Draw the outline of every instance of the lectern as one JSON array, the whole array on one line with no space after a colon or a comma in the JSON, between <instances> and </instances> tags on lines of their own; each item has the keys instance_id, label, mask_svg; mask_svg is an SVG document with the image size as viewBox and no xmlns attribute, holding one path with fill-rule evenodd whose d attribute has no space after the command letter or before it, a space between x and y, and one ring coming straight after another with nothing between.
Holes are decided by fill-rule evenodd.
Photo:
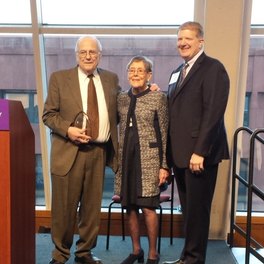
<instances>
[{"instance_id":1,"label":"lectern","mask_svg":"<svg viewBox=\"0 0 264 264\"><path fill-rule=\"evenodd\" d=\"M0 263L11 264L35 264L35 159L34 134L23 107L20 101L16 101L0 99Z\"/></svg>"}]
</instances>

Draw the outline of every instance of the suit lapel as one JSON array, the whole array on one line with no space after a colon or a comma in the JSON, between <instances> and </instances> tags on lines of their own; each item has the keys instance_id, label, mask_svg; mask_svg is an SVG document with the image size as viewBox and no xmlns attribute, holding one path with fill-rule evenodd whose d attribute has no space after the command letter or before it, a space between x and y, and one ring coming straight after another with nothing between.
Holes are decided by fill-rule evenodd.
<instances>
[{"instance_id":1,"label":"suit lapel","mask_svg":"<svg viewBox=\"0 0 264 264\"><path fill-rule=\"evenodd\" d=\"M180 66L174 71L172 73L170 77L169 85L168 90L168 96L171 100L175 95L176 91L179 80L180 71L182 67L182 65Z\"/></svg>"},{"instance_id":2,"label":"suit lapel","mask_svg":"<svg viewBox=\"0 0 264 264\"><path fill-rule=\"evenodd\" d=\"M66 84L68 92L69 97L71 97L76 104L77 104L80 109L83 109L82 102L81 94L80 89L78 75L78 68L76 67L70 71L68 76Z\"/></svg>"},{"instance_id":3,"label":"suit lapel","mask_svg":"<svg viewBox=\"0 0 264 264\"><path fill-rule=\"evenodd\" d=\"M110 99L108 98L110 98L109 93L110 89L108 89L109 85L108 77L102 69L98 68L98 72L100 76L101 81L104 93L106 103L108 111L109 112L110 103Z\"/></svg>"},{"instance_id":4,"label":"suit lapel","mask_svg":"<svg viewBox=\"0 0 264 264\"><path fill-rule=\"evenodd\" d=\"M184 89L188 83L188 82L199 68L200 68L200 64L201 64L205 56L205 55L206 54L202 53L195 62L194 64L188 73L180 86L176 88L175 95L174 93L173 100L174 100L182 89Z\"/></svg>"}]
</instances>

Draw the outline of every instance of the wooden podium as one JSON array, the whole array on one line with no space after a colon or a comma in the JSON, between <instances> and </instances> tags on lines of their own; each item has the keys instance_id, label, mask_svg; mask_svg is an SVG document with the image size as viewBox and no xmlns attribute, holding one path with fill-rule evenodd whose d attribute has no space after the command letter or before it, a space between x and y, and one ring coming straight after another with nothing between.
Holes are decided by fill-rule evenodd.
<instances>
[{"instance_id":1,"label":"wooden podium","mask_svg":"<svg viewBox=\"0 0 264 264\"><path fill-rule=\"evenodd\" d=\"M0 263L3 264L34 264L35 262L35 161L34 134L21 102L8 100L0 99Z\"/></svg>"}]
</instances>

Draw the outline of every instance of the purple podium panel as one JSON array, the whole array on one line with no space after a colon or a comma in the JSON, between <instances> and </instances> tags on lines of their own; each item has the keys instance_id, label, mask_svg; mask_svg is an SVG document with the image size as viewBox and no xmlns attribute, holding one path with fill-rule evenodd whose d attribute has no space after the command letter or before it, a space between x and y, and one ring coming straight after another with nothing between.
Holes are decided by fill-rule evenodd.
<instances>
[{"instance_id":1,"label":"purple podium panel","mask_svg":"<svg viewBox=\"0 0 264 264\"><path fill-rule=\"evenodd\" d=\"M0 131L8 130L6 131L10 130L9 123L9 104L8 100L2 99L0 99Z\"/></svg>"}]
</instances>

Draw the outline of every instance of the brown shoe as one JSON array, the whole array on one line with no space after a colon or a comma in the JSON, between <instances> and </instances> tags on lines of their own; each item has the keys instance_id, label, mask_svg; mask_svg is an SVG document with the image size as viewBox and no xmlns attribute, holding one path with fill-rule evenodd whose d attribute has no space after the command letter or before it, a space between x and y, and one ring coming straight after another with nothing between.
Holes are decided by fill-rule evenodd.
<instances>
[{"instance_id":1,"label":"brown shoe","mask_svg":"<svg viewBox=\"0 0 264 264\"><path fill-rule=\"evenodd\" d=\"M78 257L76 255L75 260L75 264L103 264L101 260L102 259L100 259L96 257L91 253L84 256L80 257Z\"/></svg>"}]
</instances>

